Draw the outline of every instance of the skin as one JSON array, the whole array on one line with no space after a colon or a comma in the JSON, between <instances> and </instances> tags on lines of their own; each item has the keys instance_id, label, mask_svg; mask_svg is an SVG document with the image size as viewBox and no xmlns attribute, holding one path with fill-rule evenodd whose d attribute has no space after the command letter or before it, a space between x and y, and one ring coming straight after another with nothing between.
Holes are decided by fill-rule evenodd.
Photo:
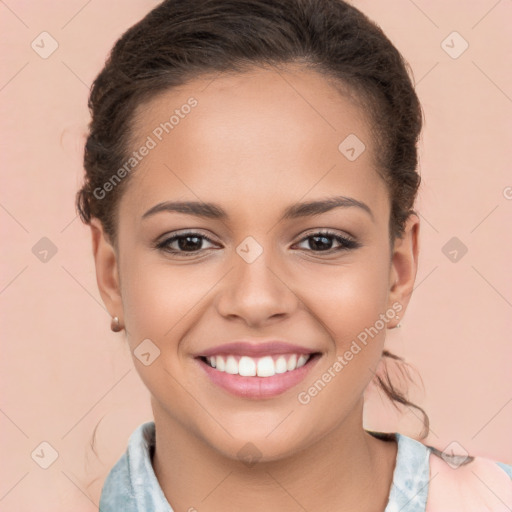
<instances>
[{"instance_id":1,"label":"skin","mask_svg":"<svg viewBox=\"0 0 512 512\"><path fill-rule=\"evenodd\" d=\"M403 236L390 246L388 228L390 209L389 191L375 169L373 146L365 114L351 96L341 94L321 75L290 65L284 70L256 68L249 72L198 79L157 96L136 111L134 127L133 149L139 148L156 127L193 95L199 103L138 165L119 203L118 246L111 243L96 218L91 225L97 280L101 295L111 315L120 317L131 352L147 337L160 349L160 356L147 367L134 357L134 365L151 394L157 436L153 467L167 499L175 511L186 511L193 507L200 511L300 511L383 511L388 499L396 456L396 443L376 439L362 428L363 395L380 363L386 331L400 321L395 317L307 404L301 404L296 397L326 372L364 329L374 325L380 314L399 303L402 319L412 292L417 270L419 218L411 214ZM211 384L193 356L202 350L243 338L281 338L323 353L303 383L273 398L258 401L234 396ZM358 207L337 208L315 216L279 221L284 209L293 203L327 198L336 195L351 197L368 205L373 215ZM223 221L164 211L142 220L142 215L157 203L169 200L215 201L230 215ZM179 230L196 230L214 240L195 244L196 252L190 257L175 256L152 246ZM361 247L334 252L318 250L309 237L323 228L357 240ZM337 147L350 134L356 134L367 148L355 161L349 161ZM241 258L235 249L250 235L264 251L252 264ZM247 443L253 444L261 458L249 468L236 454ZM333 238L329 247L340 247Z\"/></svg>"}]
</instances>

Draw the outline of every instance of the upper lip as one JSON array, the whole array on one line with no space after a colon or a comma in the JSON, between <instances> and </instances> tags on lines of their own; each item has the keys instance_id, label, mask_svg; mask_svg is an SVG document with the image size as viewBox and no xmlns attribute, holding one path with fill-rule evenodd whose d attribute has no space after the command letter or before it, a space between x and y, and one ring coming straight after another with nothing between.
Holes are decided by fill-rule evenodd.
<instances>
[{"instance_id":1,"label":"upper lip","mask_svg":"<svg viewBox=\"0 0 512 512\"><path fill-rule=\"evenodd\" d=\"M208 357L220 354L226 354L254 356L259 356L281 354L286 353L303 354L307 355L317 352L313 349L298 345L276 340L276 341L253 342L247 341L235 341L213 347L196 354L196 357Z\"/></svg>"}]
</instances>

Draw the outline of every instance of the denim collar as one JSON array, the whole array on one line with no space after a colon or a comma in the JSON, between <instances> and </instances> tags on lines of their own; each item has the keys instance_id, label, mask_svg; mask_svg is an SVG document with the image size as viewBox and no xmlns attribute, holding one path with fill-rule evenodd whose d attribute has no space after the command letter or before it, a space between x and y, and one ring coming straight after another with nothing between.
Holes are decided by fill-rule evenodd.
<instances>
[{"instance_id":1,"label":"denim collar","mask_svg":"<svg viewBox=\"0 0 512 512\"><path fill-rule=\"evenodd\" d=\"M127 449L111 470L106 479L102 490L99 507L100 512L148 512L173 512L162 490L154 472L151 460L155 442L155 423L150 421L140 425L130 436ZM388 434L366 431L375 437L394 437L398 445L397 455L392 484L385 512L425 512L429 480L429 463L430 449L418 441L399 433Z\"/></svg>"}]
</instances>

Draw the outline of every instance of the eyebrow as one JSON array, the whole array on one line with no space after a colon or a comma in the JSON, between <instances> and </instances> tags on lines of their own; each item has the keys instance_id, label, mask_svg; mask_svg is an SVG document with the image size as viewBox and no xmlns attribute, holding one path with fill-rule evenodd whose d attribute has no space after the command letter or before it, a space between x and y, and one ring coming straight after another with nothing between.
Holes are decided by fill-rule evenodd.
<instances>
[{"instance_id":1,"label":"eyebrow","mask_svg":"<svg viewBox=\"0 0 512 512\"><path fill-rule=\"evenodd\" d=\"M374 221L374 216L372 211L367 204L353 198L342 196L335 196L329 198L307 202L293 204L286 208L280 220L287 220L319 215L340 207L345 208L352 207L356 207L361 209L368 213ZM229 216L225 210L217 204L197 201L166 201L157 204L143 214L142 220L161 212L173 212L182 213L212 219L227 220Z\"/></svg>"}]
</instances>

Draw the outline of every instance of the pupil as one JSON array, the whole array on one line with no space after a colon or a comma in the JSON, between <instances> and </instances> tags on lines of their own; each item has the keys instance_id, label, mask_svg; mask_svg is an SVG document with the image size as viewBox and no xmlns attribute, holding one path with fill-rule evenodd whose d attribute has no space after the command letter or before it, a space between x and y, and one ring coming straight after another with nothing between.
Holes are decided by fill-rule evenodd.
<instances>
[{"instance_id":1,"label":"pupil","mask_svg":"<svg viewBox=\"0 0 512 512\"><path fill-rule=\"evenodd\" d=\"M312 237L313 243L310 242L310 246L314 246L311 248L316 249L329 249L332 247L325 247L325 243L320 242L319 244L315 241L321 239L319 240L327 241L327 246L332 245L332 240L325 236L321 236L317 235Z\"/></svg>"},{"instance_id":2,"label":"pupil","mask_svg":"<svg viewBox=\"0 0 512 512\"><path fill-rule=\"evenodd\" d=\"M178 240L178 244L180 248L180 250L188 251L198 249L200 249L201 241L200 237L194 236L185 236L187 237L183 237ZM193 242L192 244L185 243L185 240L189 240L192 239L196 240L195 246Z\"/></svg>"}]
</instances>

